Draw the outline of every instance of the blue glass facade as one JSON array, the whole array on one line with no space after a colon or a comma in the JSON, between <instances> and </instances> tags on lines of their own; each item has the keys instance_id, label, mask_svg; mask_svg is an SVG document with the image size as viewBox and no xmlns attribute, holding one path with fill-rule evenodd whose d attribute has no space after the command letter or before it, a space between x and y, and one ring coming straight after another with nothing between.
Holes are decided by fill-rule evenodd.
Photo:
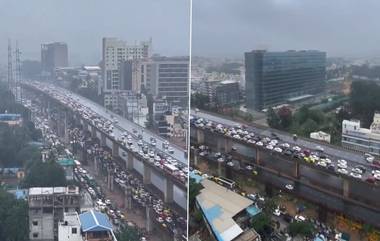
<instances>
[{"instance_id":1,"label":"blue glass facade","mask_svg":"<svg viewBox=\"0 0 380 241\"><path fill-rule=\"evenodd\" d=\"M275 52L269 52L262 50L253 51L245 53L246 83L246 100L247 108L257 110L261 110L268 107L285 103L287 99L310 94L313 95L321 93L324 89L326 76L326 53L319 51L297 51Z\"/></svg>"}]
</instances>

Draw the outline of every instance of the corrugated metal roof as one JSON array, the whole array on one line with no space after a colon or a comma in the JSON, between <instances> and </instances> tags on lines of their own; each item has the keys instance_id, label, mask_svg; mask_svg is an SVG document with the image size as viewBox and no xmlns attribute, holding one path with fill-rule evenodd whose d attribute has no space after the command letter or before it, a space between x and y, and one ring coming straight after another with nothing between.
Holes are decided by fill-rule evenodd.
<instances>
[{"instance_id":1,"label":"corrugated metal roof","mask_svg":"<svg viewBox=\"0 0 380 241\"><path fill-rule=\"evenodd\" d=\"M201 192L196 199L202 210L212 229L216 236L217 240L222 241L228 241L232 240L242 233L243 231L239 226L232 218L241 211L253 204L251 200L244 197L234 192L207 179L205 179L200 182L205 188L201 190Z\"/></svg>"},{"instance_id":2,"label":"corrugated metal roof","mask_svg":"<svg viewBox=\"0 0 380 241\"><path fill-rule=\"evenodd\" d=\"M90 232L105 231L111 231L112 233L112 225L109 220L107 216L105 214L95 211L91 210L91 211L84 213L80 214L79 217L81 225L82 230L83 232L87 232L92 231Z\"/></svg>"}]
</instances>

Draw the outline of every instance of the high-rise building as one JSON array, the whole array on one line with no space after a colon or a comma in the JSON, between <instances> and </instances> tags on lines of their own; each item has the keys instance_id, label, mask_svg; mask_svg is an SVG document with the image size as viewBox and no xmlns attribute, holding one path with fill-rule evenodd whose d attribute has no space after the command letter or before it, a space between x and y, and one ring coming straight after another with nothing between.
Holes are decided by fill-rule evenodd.
<instances>
[{"instance_id":1,"label":"high-rise building","mask_svg":"<svg viewBox=\"0 0 380 241\"><path fill-rule=\"evenodd\" d=\"M246 96L246 104L248 109L261 110L273 106L281 104L293 98L306 98L320 93L324 90L326 71L326 52L310 50L277 52L268 52L264 50L255 50L250 52L245 53L245 66Z\"/></svg>"},{"instance_id":2,"label":"high-rise building","mask_svg":"<svg viewBox=\"0 0 380 241\"><path fill-rule=\"evenodd\" d=\"M51 75L55 69L55 68L62 67L67 67L68 65L68 48L66 43L60 42L56 42L54 43L46 44L42 44L41 47L41 65L42 71L44 75Z\"/></svg>"},{"instance_id":3,"label":"high-rise building","mask_svg":"<svg viewBox=\"0 0 380 241\"><path fill-rule=\"evenodd\" d=\"M99 90L104 92L104 103L106 107L110 107L114 109L117 109L119 105L117 99L118 94L131 87L131 80L129 81L130 76L128 70L132 71L132 62L125 62L129 60L133 61L141 59L150 58L152 46L152 41L143 41L138 44L129 44L125 41L114 38L103 38L102 59L103 82L100 83ZM124 75L121 79L121 70L123 70Z\"/></svg>"},{"instance_id":4,"label":"high-rise building","mask_svg":"<svg viewBox=\"0 0 380 241\"><path fill-rule=\"evenodd\" d=\"M187 106L188 100L188 92L189 70L189 57L162 57L156 56L141 64L140 72L141 82L146 90L154 96L154 97L166 99L170 104L181 106Z\"/></svg>"}]
</instances>

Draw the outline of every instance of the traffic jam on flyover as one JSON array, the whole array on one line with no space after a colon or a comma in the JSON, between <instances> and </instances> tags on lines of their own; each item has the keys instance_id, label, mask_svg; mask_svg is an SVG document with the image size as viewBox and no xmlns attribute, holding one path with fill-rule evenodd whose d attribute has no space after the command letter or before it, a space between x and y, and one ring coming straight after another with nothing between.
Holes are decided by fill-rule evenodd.
<instances>
[{"instance_id":1,"label":"traffic jam on flyover","mask_svg":"<svg viewBox=\"0 0 380 241\"><path fill-rule=\"evenodd\" d=\"M90 143L89 149L87 150L90 156L98 158L103 166L112 169L114 176L114 181L120 188L126 189L128 185L131 189L133 201L142 208L149 206L154 210L152 219L162 228L167 231L172 235L176 234L180 237L185 237L187 224L185 219L165 205L162 199L151 193L146 190L141 180L129 172L122 170L121 166L116 163L109 151L101 147L90 138L89 132L85 133L77 128L68 128L68 131L71 144L78 143L82 145ZM77 165L74 170L75 178L79 181L81 186L89 193L95 206L95 208L106 213L117 228L127 225L137 226L125 218L121 211L114 207L110 199L108 199L100 186L88 172L76 161ZM176 168L177 172L172 175L185 184L187 180L187 167L176 161L156 148L155 147L153 138L147 149L147 144L140 140L136 143L132 142L131 134L125 131L123 135L126 141L117 140L127 146L136 153L145 158L149 155L149 160L164 171L168 173L164 168L167 163ZM36 84L36 86L51 95L65 105L71 108L74 112L80 113L83 118L96 124L98 128L112 135L112 123L108 120L99 116L87 108L77 103L72 99L49 88ZM41 129L48 149L59 156L60 152L57 150L66 150L60 154L67 154L68 149L65 149L65 145L60 140L58 136L49 125L49 120L47 116L44 116L38 107L33 105L27 106L34 114L34 121L36 128ZM57 120L58 118L52 113L49 118ZM169 142L164 148L170 151ZM142 235L142 240L146 240L146 236ZM179 175L178 171L182 171ZM142 234L145 232L140 230Z\"/></svg>"},{"instance_id":2,"label":"traffic jam on flyover","mask_svg":"<svg viewBox=\"0 0 380 241\"><path fill-rule=\"evenodd\" d=\"M274 134L271 137L260 135L248 130L248 127L242 125L230 126L213 122L204 118L198 117L191 115L190 118L190 125L202 129L217 133L229 138L273 152L297 159L303 160L308 163L316 165L322 168L325 168L336 173L336 174L347 175L357 179L365 181L372 184L377 184L380 180L380 162L374 159L372 155L366 153L364 158L369 163L365 165L360 163L348 162L345 160L330 156L325 153L323 147L316 145L314 150L310 150L306 148L281 141L279 137ZM232 161L225 158L220 153L216 153L219 162L227 161L227 165L232 166L234 165ZM200 156L208 153L200 150ZM253 167L249 165L245 168L250 169ZM201 146L201 150L206 147Z\"/></svg>"},{"instance_id":3,"label":"traffic jam on flyover","mask_svg":"<svg viewBox=\"0 0 380 241\"><path fill-rule=\"evenodd\" d=\"M113 180L124 193L129 186L131 189L131 194L134 201L139 207L143 209L147 206L151 207L154 211L153 219L159 224L159 226L169 231L172 236L175 231L180 234L185 234L186 230L186 222L185 218L181 217L164 204L163 200L149 193L144 187L144 185L141 180L132 173L123 170L123 169L113 158L110 152L98 145L90 136L89 132L84 133L83 131L75 127L70 133L70 141L73 142L73 140L85 143L89 155L88 158L91 159L97 158L103 170L111 170L114 178ZM95 208L108 214L115 225L120 225L120 220L124 220L124 217L121 211L113 207L111 199L107 199L99 184L95 180L93 176L84 168L79 164L74 170L76 178L89 193L95 204Z\"/></svg>"},{"instance_id":4,"label":"traffic jam on flyover","mask_svg":"<svg viewBox=\"0 0 380 241\"><path fill-rule=\"evenodd\" d=\"M187 164L181 162L175 159L170 155L174 152L173 147L171 147L168 141L164 141L160 150L156 145L157 141L155 138L151 138L149 143L142 140L142 136L135 128L130 132L124 129L120 137L116 137L114 130L114 125L118 124L118 119L115 117L111 120L99 115L89 108L79 103L78 100L74 99L69 91L62 93L62 90L56 90L54 86L50 85L42 84L38 82L33 82L30 84L56 99L65 106L69 107L73 111L80 114L82 118L91 123L100 130L108 134L112 138L131 151L143 159L147 160L159 169L166 174L172 175L177 180L186 185L188 172Z\"/></svg>"}]
</instances>

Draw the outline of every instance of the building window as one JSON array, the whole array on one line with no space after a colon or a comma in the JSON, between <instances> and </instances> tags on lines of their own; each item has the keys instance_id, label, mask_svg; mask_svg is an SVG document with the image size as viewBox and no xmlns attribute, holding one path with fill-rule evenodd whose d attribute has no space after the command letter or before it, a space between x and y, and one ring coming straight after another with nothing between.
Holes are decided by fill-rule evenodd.
<instances>
[{"instance_id":1,"label":"building window","mask_svg":"<svg viewBox=\"0 0 380 241\"><path fill-rule=\"evenodd\" d=\"M72 228L72 234L77 234L77 228Z\"/></svg>"},{"instance_id":2,"label":"building window","mask_svg":"<svg viewBox=\"0 0 380 241\"><path fill-rule=\"evenodd\" d=\"M38 233L33 233L33 238L38 238Z\"/></svg>"},{"instance_id":3,"label":"building window","mask_svg":"<svg viewBox=\"0 0 380 241\"><path fill-rule=\"evenodd\" d=\"M38 221L33 221L32 224L33 222L33 226L37 226L38 225Z\"/></svg>"}]
</instances>

